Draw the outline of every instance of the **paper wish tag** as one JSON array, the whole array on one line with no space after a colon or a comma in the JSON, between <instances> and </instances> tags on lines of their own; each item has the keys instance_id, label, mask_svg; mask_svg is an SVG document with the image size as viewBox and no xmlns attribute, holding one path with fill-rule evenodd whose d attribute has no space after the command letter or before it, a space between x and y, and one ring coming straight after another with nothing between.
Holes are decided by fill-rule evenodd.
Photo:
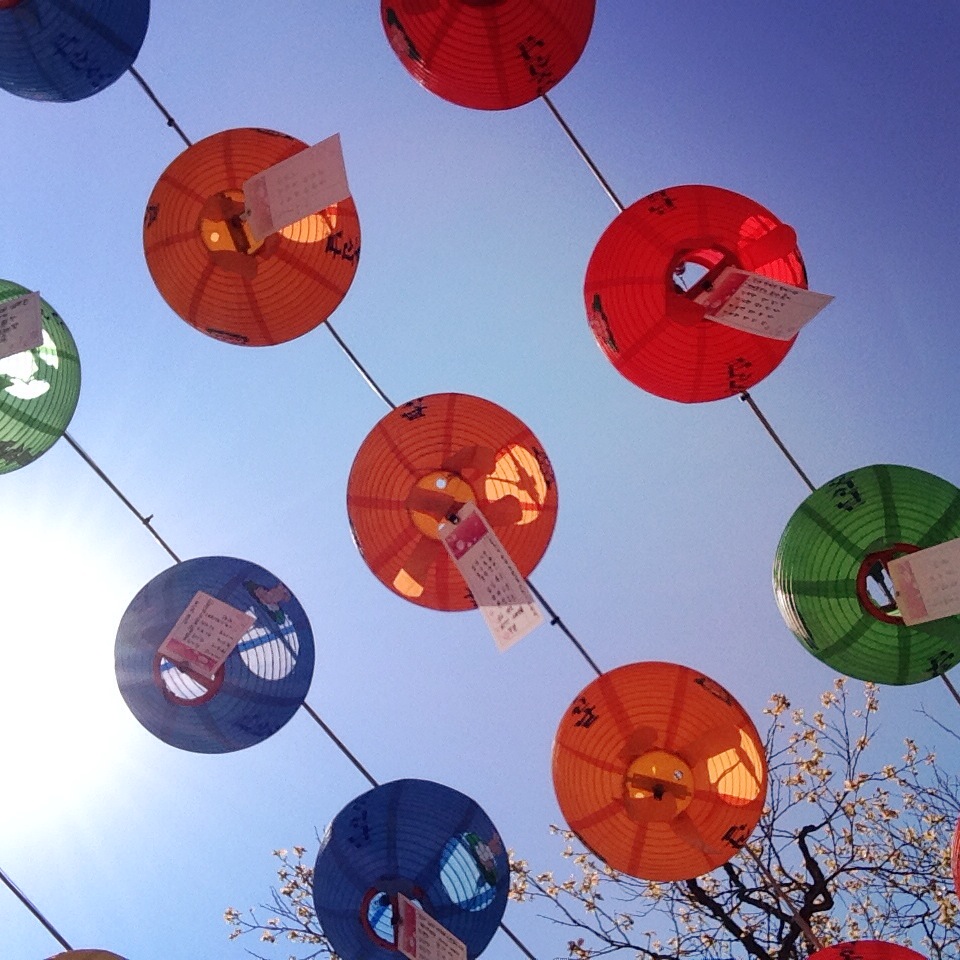
<instances>
[{"instance_id":1,"label":"paper wish tag","mask_svg":"<svg viewBox=\"0 0 960 960\"><path fill-rule=\"evenodd\" d=\"M399 923L397 933L397 950L409 960L467 960L467 946L421 908L402 894L397 893L397 906Z\"/></svg>"},{"instance_id":2,"label":"paper wish tag","mask_svg":"<svg viewBox=\"0 0 960 960\"><path fill-rule=\"evenodd\" d=\"M954 539L887 562L887 567L894 589L894 595L901 615L905 624L910 626L960 614L960 539Z\"/></svg>"},{"instance_id":3,"label":"paper wish tag","mask_svg":"<svg viewBox=\"0 0 960 960\"><path fill-rule=\"evenodd\" d=\"M41 302L39 292L26 294L0 302L0 360L5 358L42 345L43 340Z\"/></svg>"},{"instance_id":4,"label":"paper wish tag","mask_svg":"<svg viewBox=\"0 0 960 960\"><path fill-rule=\"evenodd\" d=\"M457 514L457 523L447 522L440 526L440 538L465 581L482 613L499 649L506 650L541 624L544 620L523 577L475 503L467 502Z\"/></svg>"},{"instance_id":5,"label":"paper wish tag","mask_svg":"<svg viewBox=\"0 0 960 960\"><path fill-rule=\"evenodd\" d=\"M251 232L258 241L350 196L339 134L335 134L313 146L307 148L244 181L243 188L246 208L245 213Z\"/></svg>"},{"instance_id":6,"label":"paper wish tag","mask_svg":"<svg viewBox=\"0 0 960 960\"><path fill-rule=\"evenodd\" d=\"M791 340L815 316L834 299L831 295L821 294L738 268L728 267L722 271L709 290L705 290L695 297L695 301L705 307L707 319L744 331L779 340Z\"/></svg>"},{"instance_id":7,"label":"paper wish tag","mask_svg":"<svg viewBox=\"0 0 960 960\"><path fill-rule=\"evenodd\" d=\"M245 634L256 621L255 616L232 606L202 591L198 590L160 647L158 652L179 667L189 669L212 679Z\"/></svg>"}]
</instances>

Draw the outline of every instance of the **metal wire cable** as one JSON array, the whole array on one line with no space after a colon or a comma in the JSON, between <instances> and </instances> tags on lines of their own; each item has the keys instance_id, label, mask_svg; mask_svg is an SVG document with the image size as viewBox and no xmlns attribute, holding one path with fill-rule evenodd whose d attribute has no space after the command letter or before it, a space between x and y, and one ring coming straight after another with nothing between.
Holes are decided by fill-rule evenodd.
<instances>
[{"instance_id":1,"label":"metal wire cable","mask_svg":"<svg viewBox=\"0 0 960 960\"><path fill-rule=\"evenodd\" d=\"M761 411L756 403L747 391L743 391L740 395L740 399L748 404L767 432L804 482L812 492L816 490L815 486L782 441Z\"/></svg>"},{"instance_id":2,"label":"metal wire cable","mask_svg":"<svg viewBox=\"0 0 960 960\"><path fill-rule=\"evenodd\" d=\"M579 154L609 197L621 213L626 209L624 205L583 146L580 142L546 93L542 93L541 97Z\"/></svg>"},{"instance_id":3,"label":"metal wire cable","mask_svg":"<svg viewBox=\"0 0 960 960\"><path fill-rule=\"evenodd\" d=\"M71 946L57 930L6 874L1 868L0 870L0 879L28 909L34 916L57 941L62 946L67 950L72 950Z\"/></svg>"},{"instance_id":4,"label":"metal wire cable","mask_svg":"<svg viewBox=\"0 0 960 960\"><path fill-rule=\"evenodd\" d=\"M168 126L172 128L181 138L187 146L192 146L193 144L173 117L168 111L138 71L131 65L128 69L128 71L142 88L150 99L165 118Z\"/></svg>"}]
</instances>

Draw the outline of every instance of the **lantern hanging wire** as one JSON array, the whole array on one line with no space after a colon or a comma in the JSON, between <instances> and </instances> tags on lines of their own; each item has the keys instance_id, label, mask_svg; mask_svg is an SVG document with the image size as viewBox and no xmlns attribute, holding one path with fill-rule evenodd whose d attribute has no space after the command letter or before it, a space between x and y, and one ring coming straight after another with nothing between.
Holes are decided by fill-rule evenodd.
<instances>
[{"instance_id":1,"label":"lantern hanging wire","mask_svg":"<svg viewBox=\"0 0 960 960\"><path fill-rule=\"evenodd\" d=\"M44 915L7 875L4 871L0 868L0 879L51 935L57 942L67 950L73 949L69 943Z\"/></svg>"}]
</instances>

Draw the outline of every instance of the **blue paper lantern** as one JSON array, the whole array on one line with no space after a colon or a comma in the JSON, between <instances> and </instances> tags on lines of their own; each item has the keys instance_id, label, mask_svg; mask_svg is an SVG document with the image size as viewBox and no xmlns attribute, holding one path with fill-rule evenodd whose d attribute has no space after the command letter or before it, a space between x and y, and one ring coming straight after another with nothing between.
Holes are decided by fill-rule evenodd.
<instances>
[{"instance_id":1,"label":"blue paper lantern","mask_svg":"<svg viewBox=\"0 0 960 960\"><path fill-rule=\"evenodd\" d=\"M253 563L228 557L207 557L184 561L162 572L141 589L128 607L120 623L115 648L116 673L121 694L140 723L160 739L173 746L198 753L220 753L238 750L263 741L284 726L302 704L312 680L315 647L309 621L300 603L277 577ZM196 594L201 591L257 618L211 681L180 669L159 653L159 648Z\"/></svg>"},{"instance_id":2,"label":"blue paper lantern","mask_svg":"<svg viewBox=\"0 0 960 960\"><path fill-rule=\"evenodd\" d=\"M67 102L81 100L98 92L116 81L135 61L145 36L149 17L149 0L0 0L0 87L18 96L34 100Z\"/></svg>"},{"instance_id":3,"label":"blue paper lantern","mask_svg":"<svg viewBox=\"0 0 960 960\"><path fill-rule=\"evenodd\" d=\"M338 955L356 960L396 960L394 925L397 893L419 904L426 912L466 945L468 957L478 957L495 933L505 909L509 884L509 861L499 834L483 810L471 799L449 787L429 781L406 779L379 786L353 800L332 821L321 844L314 871L314 902L320 925Z\"/></svg>"}]
</instances>

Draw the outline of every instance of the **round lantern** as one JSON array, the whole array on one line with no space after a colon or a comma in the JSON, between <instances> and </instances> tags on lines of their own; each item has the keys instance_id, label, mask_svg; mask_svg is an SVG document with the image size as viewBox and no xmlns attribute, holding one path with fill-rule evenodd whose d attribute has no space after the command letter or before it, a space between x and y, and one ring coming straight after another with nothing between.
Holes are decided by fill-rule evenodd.
<instances>
[{"instance_id":1,"label":"round lantern","mask_svg":"<svg viewBox=\"0 0 960 960\"><path fill-rule=\"evenodd\" d=\"M626 665L603 674L582 690L560 722L553 749L553 784L564 819L584 844L616 871L649 880L670 881L693 878L724 864L744 844L760 819L766 792L766 763L763 745L750 718L733 697L716 682L687 667L660 661Z\"/></svg>"},{"instance_id":2,"label":"round lantern","mask_svg":"<svg viewBox=\"0 0 960 960\"><path fill-rule=\"evenodd\" d=\"M140 723L160 739L173 746L198 753L220 753L238 750L263 741L286 724L304 701L312 678L314 659L313 635L305 612L290 590L270 572L252 563L227 557L207 557L184 561L162 572L141 589L128 607L120 623L115 648L116 671L121 694ZM191 659L177 659L177 647L161 647L177 626L174 639L180 640L186 627L180 617L196 622L199 608L205 618L197 629L211 631L226 616L246 613L249 626L222 666L212 676L199 673ZM219 601L233 609L225 613Z\"/></svg>"},{"instance_id":3,"label":"round lantern","mask_svg":"<svg viewBox=\"0 0 960 960\"><path fill-rule=\"evenodd\" d=\"M145 36L149 17L149 0L0 0L0 88L27 99L51 101L76 101L93 95L116 81L135 61Z\"/></svg>"},{"instance_id":4,"label":"round lantern","mask_svg":"<svg viewBox=\"0 0 960 960\"><path fill-rule=\"evenodd\" d=\"M755 201L733 192L713 186L689 185L669 188L643 198L621 212L602 235L589 261L584 287L585 303L590 327L603 352L623 376L646 391L671 400L690 403L714 400L740 393L763 379L781 362L793 343L738 330L706 318L705 308L694 299L729 267L739 268L799 287L807 287L806 273L794 230ZM697 283L684 281L688 269L706 272Z\"/></svg>"},{"instance_id":5,"label":"round lantern","mask_svg":"<svg viewBox=\"0 0 960 960\"><path fill-rule=\"evenodd\" d=\"M524 0L381 0L381 19L390 44L408 72L427 89L452 103L479 109L506 109L522 105L544 94L563 79L580 58L592 28L595 0L551 0L550 4Z\"/></svg>"},{"instance_id":6,"label":"round lantern","mask_svg":"<svg viewBox=\"0 0 960 960\"><path fill-rule=\"evenodd\" d=\"M303 141L264 129L233 129L210 136L184 151L167 167L149 198L144 221L144 245L147 264L158 289L171 308L190 325L214 338L237 344L259 346L283 343L305 334L327 319L341 302L353 280L360 255L360 227L352 197L340 201L258 241L250 230L242 186L249 178L307 148Z\"/></svg>"},{"instance_id":7,"label":"round lantern","mask_svg":"<svg viewBox=\"0 0 960 960\"><path fill-rule=\"evenodd\" d=\"M356 798L335 817L322 840L314 871L314 902L319 923L337 955L361 960L392 960L398 956L394 937L404 937L403 912L398 909L397 896L401 894L416 904L465 944L468 958L479 956L495 933L504 912L509 886L509 862L501 837L487 815L473 800L446 786L430 781L407 779L381 785Z\"/></svg>"},{"instance_id":8,"label":"round lantern","mask_svg":"<svg viewBox=\"0 0 960 960\"><path fill-rule=\"evenodd\" d=\"M951 849L951 867L955 891L958 897L960 897L960 819L958 819L953 835Z\"/></svg>"},{"instance_id":9,"label":"round lantern","mask_svg":"<svg viewBox=\"0 0 960 960\"><path fill-rule=\"evenodd\" d=\"M348 482L347 507L355 541L370 569L390 589L414 603L440 610L466 610L476 605L439 538L438 527L467 502L475 502L523 576L529 575L544 554L556 521L557 491L551 463L538 440L521 421L494 403L466 394L444 393L423 397L400 406L383 418L364 441L353 463Z\"/></svg>"},{"instance_id":10,"label":"round lantern","mask_svg":"<svg viewBox=\"0 0 960 960\"><path fill-rule=\"evenodd\" d=\"M923 955L909 948L887 942L872 940L859 940L833 945L817 951L810 955L809 960L928 960Z\"/></svg>"},{"instance_id":11,"label":"round lantern","mask_svg":"<svg viewBox=\"0 0 960 960\"><path fill-rule=\"evenodd\" d=\"M123 960L125 959L111 952L93 949L81 949L79 950L72 950L60 953L48 959L51 960Z\"/></svg>"},{"instance_id":12,"label":"round lantern","mask_svg":"<svg viewBox=\"0 0 960 960\"><path fill-rule=\"evenodd\" d=\"M0 473L10 472L35 460L47 450L63 435L75 411L80 391L80 368L76 345L64 322L50 305L41 299L42 341L40 345L0 359ZM29 292L25 287L0 279L0 303L20 298Z\"/></svg>"},{"instance_id":13,"label":"round lantern","mask_svg":"<svg viewBox=\"0 0 960 960\"><path fill-rule=\"evenodd\" d=\"M960 617L956 616L911 626L903 624L886 570L887 561L960 536L960 490L944 480L916 468L891 465L874 465L843 473L808 496L788 522L777 549L773 577L777 604L789 628L813 655L836 670L860 679L889 684L906 684L924 681L954 666L960 659Z\"/></svg>"}]
</instances>

